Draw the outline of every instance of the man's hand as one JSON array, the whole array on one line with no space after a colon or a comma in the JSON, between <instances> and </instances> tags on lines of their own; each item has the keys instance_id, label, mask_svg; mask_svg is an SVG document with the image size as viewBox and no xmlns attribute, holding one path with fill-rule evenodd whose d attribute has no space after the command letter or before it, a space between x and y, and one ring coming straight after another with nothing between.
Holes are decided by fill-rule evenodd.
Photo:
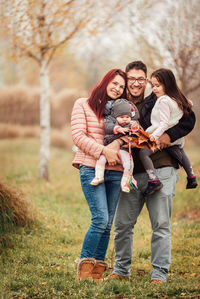
<instances>
[{"instance_id":1,"label":"man's hand","mask_svg":"<svg viewBox=\"0 0 200 299\"><path fill-rule=\"evenodd\" d=\"M160 149L163 149L171 145L171 141L169 135L166 133L164 133L160 136L159 141L160 145Z\"/></svg>"}]
</instances>

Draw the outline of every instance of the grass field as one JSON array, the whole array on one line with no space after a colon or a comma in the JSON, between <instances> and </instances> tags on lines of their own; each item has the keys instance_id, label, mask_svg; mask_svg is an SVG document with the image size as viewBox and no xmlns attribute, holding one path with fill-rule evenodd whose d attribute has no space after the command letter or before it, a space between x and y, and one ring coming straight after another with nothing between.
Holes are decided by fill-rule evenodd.
<instances>
[{"instance_id":1,"label":"grass field","mask_svg":"<svg viewBox=\"0 0 200 299\"><path fill-rule=\"evenodd\" d=\"M78 171L70 166L74 154L62 149L52 148L50 166L50 182L38 181L39 143L38 139L10 139L0 140L0 180L23 191L25 198L33 203L36 211L35 225L8 231L0 243L1 260L0 267L0 299L15 298L81 298L113 298L117 299L134 298L200 298L200 188L193 190L185 190L186 177L183 170L179 170L180 179L177 185L177 191L173 204L172 227L172 262L167 285L153 285L149 284L151 267L150 258L150 247L151 229L146 208L143 210L135 229L133 260L131 277L129 281L105 281L98 284L91 281L83 281L79 282L75 280L76 269L75 260L79 255L83 238L90 221L90 215L80 187ZM200 162L199 148L192 147L188 153L199 177ZM114 257L113 244L113 236L112 234L107 255L107 260L111 271Z\"/></svg>"}]
</instances>

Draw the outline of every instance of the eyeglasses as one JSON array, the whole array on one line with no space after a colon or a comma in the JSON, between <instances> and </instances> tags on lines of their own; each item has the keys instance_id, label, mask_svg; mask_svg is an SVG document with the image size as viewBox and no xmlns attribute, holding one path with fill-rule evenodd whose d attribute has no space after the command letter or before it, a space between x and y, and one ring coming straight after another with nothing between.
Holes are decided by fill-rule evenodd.
<instances>
[{"instance_id":1,"label":"eyeglasses","mask_svg":"<svg viewBox=\"0 0 200 299\"><path fill-rule=\"evenodd\" d=\"M127 80L131 83L135 83L137 80L138 84L144 84L146 82L146 78L140 77L141 78L128 77Z\"/></svg>"}]
</instances>

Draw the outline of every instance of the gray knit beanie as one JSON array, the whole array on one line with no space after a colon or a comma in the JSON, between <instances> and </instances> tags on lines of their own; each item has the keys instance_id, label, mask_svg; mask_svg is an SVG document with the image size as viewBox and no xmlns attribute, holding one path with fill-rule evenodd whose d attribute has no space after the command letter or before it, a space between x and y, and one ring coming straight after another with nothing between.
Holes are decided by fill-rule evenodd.
<instances>
[{"instance_id":1,"label":"gray knit beanie","mask_svg":"<svg viewBox=\"0 0 200 299\"><path fill-rule=\"evenodd\" d=\"M119 99L115 100L112 108L113 110L113 114L115 118L122 115L129 115L131 117L132 115L131 111L131 107L128 101L124 99Z\"/></svg>"}]
</instances>

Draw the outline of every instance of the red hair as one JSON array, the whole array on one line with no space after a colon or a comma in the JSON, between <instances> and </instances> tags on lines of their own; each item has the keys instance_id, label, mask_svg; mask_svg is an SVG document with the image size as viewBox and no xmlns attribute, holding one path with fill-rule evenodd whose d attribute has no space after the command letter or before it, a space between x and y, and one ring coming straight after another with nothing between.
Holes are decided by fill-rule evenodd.
<instances>
[{"instance_id":1,"label":"red hair","mask_svg":"<svg viewBox=\"0 0 200 299\"><path fill-rule=\"evenodd\" d=\"M88 101L89 105L99 119L101 119L103 117L105 106L108 100L111 99L107 94L107 90L106 90L109 83L113 80L115 76L119 75L125 80L125 84L126 86L126 73L124 72L120 69L112 69L105 75L99 83L95 86L91 92L90 96L88 99ZM122 95L121 96L122 98L126 98L125 89L126 91L126 87L125 85L124 91Z\"/></svg>"}]
</instances>

